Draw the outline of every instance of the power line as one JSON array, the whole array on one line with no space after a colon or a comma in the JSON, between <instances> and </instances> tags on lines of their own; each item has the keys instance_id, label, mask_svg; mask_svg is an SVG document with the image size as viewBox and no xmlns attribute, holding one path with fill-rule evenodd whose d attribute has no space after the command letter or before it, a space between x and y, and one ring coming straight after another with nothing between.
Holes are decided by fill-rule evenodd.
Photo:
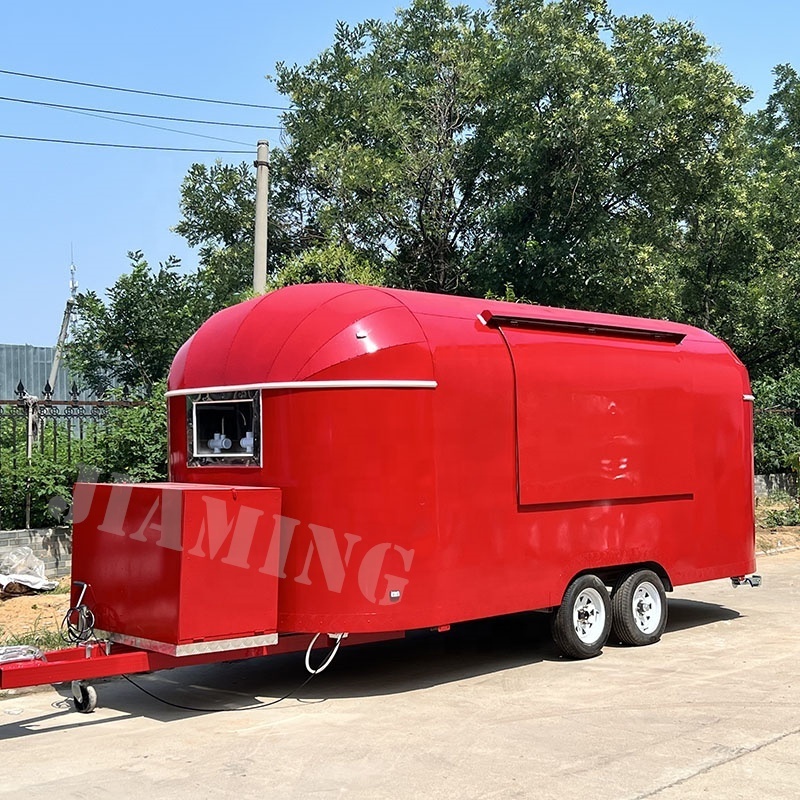
<instances>
[{"instance_id":1,"label":"power line","mask_svg":"<svg viewBox=\"0 0 800 800\"><path fill-rule=\"evenodd\" d=\"M282 126L252 125L248 124L213 121L144 114L111 110L51 103L11 97L0 96L0 101L6 101L66 110L81 111L157 120L174 121L187 123L242 128L272 130L282 130Z\"/></svg>"},{"instance_id":2,"label":"power line","mask_svg":"<svg viewBox=\"0 0 800 800\"><path fill-rule=\"evenodd\" d=\"M80 141L33 137L0 134L0 139L64 144L125 149L173 152L183 152L217 154L252 154L252 150L219 150L169 147L148 146Z\"/></svg>"},{"instance_id":3,"label":"power line","mask_svg":"<svg viewBox=\"0 0 800 800\"><path fill-rule=\"evenodd\" d=\"M185 135L244 146L248 146L248 142L242 142L237 140L233 140L177 129L124 119L119 119L98 114L65 108L66 109L59 109L70 113L118 123L131 125Z\"/></svg>"},{"instance_id":4,"label":"power line","mask_svg":"<svg viewBox=\"0 0 800 800\"><path fill-rule=\"evenodd\" d=\"M290 111L290 107L284 107L237 102L171 94L112 86L37 75L0 69L0 73L17 77L22 77L107 90L189 101L250 108L285 111Z\"/></svg>"}]
</instances>

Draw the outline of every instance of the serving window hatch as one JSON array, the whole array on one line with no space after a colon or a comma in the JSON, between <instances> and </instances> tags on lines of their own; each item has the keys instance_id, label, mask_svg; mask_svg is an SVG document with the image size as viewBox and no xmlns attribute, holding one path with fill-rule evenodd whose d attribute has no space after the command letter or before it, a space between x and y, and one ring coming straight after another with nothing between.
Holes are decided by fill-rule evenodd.
<instances>
[{"instance_id":1,"label":"serving window hatch","mask_svg":"<svg viewBox=\"0 0 800 800\"><path fill-rule=\"evenodd\" d=\"M693 406L687 384L691 378L676 342L658 341L640 337L614 337L595 334L582 336L571 331L538 332L530 329L504 328L515 376L519 503L526 506L575 502L601 502L642 498L690 496L694 485L692 435L694 429Z\"/></svg>"},{"instance_id":2,"label":"serving window hatch","mask_svg":"<svg viewBox=\"0 0 800 800\"><path fill-rule=\"evenodd\" d=\"M258 391L241 391L239 392L191 395L187 396L187 462L189 466L227 465L260 466L260 444L261 434L260 395Z\"/></svg>"}]
</instances>

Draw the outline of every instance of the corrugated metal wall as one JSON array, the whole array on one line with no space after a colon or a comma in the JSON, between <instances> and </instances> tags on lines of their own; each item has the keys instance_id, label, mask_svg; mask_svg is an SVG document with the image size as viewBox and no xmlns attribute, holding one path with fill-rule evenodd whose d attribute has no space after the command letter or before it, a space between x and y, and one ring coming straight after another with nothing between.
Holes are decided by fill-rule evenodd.
<instances>
[{"instance_id":1,"label":"corrugated metal wall","mask_svg":"<svg viewBox=\"0 0 800 800\"><path fill-rule=\"evenodd\" d=\"M40 396L49 376L56 347L44 347L28 345L0 344L0 400L16 399L16 386L21 380L29 394ZM62 361L52 399L63 400L70 400L69 389L73 381ZM89 399L83 393L79 399Z\"/></svg>"}]
</instances>

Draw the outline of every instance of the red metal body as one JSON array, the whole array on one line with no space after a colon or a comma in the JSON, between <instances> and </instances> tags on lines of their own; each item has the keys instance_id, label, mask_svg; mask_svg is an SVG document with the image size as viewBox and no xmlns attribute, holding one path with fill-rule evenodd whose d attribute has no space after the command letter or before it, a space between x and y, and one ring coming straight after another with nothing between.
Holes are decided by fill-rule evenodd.
<instances>
[{"instance_id":1,"label":"red metal body","mask_svg":"<svg viewBox=\"0 0 800 800\"><path fill-rule=\"evenodd\" d=\"M187 465L186 395L170 396L171 479L281 487L283 516L296 520L279 589L278 631L404 629L558 605L569 580L582 571L638 563L657 563L673 585L747 573L754 568L751 413L746 371L724 343L700 330L672 323L338 284L289 287L213 316L177 354L170 377L170 391L223 386L261 386L262 466ZM348 547L346 533L358 537L341 591L331 591L321 559L312 557L307 581L299 581L315 538L310 524L333 530L342 555ZM383 604L387 578L372 593L359 586L358 559L379 543L391 543L380 571L402 586L401 601ZM411 382L381 387L380 380ZM408 566L398 548L414 556Z\"/></svg>"},{"instance_id":2,"label":"red metal body","mask_svg":"<svg viewBox=\"0 0 800 800\"><path fill-rule=\"evenodd\" d=\"M154 487L78 487L73 578L91 584L99 626L127 642L133 637L177 647L269 635L326 632L373 633L450 625L454 622L558 605L571 579L586 571L609 577L640 564L656 570L669 586L745 574L755 567L752 478L752 400L746 370L725 344L702 330L666 322L359 286L319 284L289 287L225 310L208 320L177 354L170 374L168 399L171 482Z\"/></svg>"}]
</instances>

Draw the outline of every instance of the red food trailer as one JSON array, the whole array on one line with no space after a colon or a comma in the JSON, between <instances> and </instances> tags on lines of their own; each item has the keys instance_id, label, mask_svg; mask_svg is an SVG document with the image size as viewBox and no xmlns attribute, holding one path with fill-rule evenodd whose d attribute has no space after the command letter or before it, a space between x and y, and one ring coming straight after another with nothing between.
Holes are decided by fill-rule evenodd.
<instances>
[{"instance_id":1,"label":"red food trailer","mask_svg":"<svg viewBox=\"0 0 800 800\"><path fill-rule=\"evenodd\" d=\"M309 648L331 641L344 644L527 610L552 610L554 640L564 654L579 659L598 655L610 634L633 646L658 641L668 619L665 593L678 585L727 577L740 584L754 568L752 396L745 368L725 344L702 330L669 322L344 284L290 286L225 310L211 317L179 351L172 366L168 390L169 484L78 484L74 497L73 608L67 622L79 647L0 665L0 687L71 680ZM80 683L76 704L85 711L95 700Z\"/></svg>"}]
</instances>

